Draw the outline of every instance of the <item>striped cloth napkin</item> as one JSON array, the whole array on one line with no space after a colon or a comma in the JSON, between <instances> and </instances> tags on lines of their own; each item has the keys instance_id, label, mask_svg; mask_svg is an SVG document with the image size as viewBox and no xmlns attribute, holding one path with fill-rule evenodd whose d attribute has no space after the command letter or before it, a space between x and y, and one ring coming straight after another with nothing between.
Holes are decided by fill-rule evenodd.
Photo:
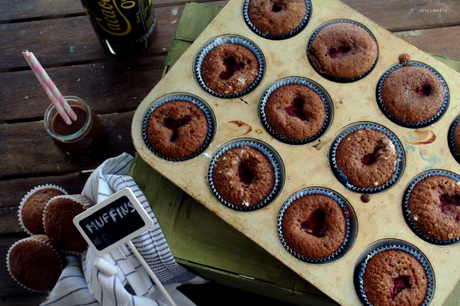
<instances>
[{"instance_id":1,"label":"striped cloth napkin","mask_svg":"<svg viewBox=\"0 0 460 306\"><path fill-rule=\"evenodd\" d=\"M67 255L67 264L60 278L47 299L41 306L80 305L130 305L134 306L153 305L169 305L164 297L151 280L145 270L128 247L125 245L105 255L101 258L90 248L79 258ZM188 283L204 283L203 279L188 271L177 263L172 255L156 218L149 206L147 200L131 176L127 176L128 169L133 161L133 157L125 153L115 158L108 159L94 171L86 183L82 194L91 199L94 203L98 203L124 188L129 187L152 219L154 224L153 228L131 240L178 306L191 306L196 305L175 288L181 284Z\"/></svg>"}]
</instances>

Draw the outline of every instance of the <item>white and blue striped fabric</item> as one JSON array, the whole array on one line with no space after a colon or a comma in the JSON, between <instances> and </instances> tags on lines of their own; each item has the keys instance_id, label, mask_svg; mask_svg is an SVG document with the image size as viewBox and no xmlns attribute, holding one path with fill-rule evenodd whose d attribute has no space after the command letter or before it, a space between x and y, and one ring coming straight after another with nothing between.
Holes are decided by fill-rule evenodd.
<instances>
[{"instance_id":1,"label":"white and blue striped fabric","mask_svg":"<svg viewBox=\"0 0 460 306\"><path fill-rule=\"evenodd\" d=\"M125 245L105 255L99 261L99 266L94 264L95 260L99 258L90 247L81 257L81 260L75 257L67 256L68 263L51 294L41 306L81 305L130 305L134 306L153 305L165 306L169 305L149 277L145 270L128 247ZM179 285L185 283L203 283L204 281L178 264L172 255L156 218L149 206L147 199L134 181L132 177L126 175L134 157L125 153L115 158L108 159L92 173L81 194L91 199L94 203L98 203L108 197L124 188L129 187L152 219L154 224L153 228L132 240L137 249L175 301L178 306L190 306L195 304L175 289ZM100 269L100 262L110 269L115 270L116 274L104 273L104 269ZM126 290L128 283L132 290Z\"/></svg>"}]
</instances>

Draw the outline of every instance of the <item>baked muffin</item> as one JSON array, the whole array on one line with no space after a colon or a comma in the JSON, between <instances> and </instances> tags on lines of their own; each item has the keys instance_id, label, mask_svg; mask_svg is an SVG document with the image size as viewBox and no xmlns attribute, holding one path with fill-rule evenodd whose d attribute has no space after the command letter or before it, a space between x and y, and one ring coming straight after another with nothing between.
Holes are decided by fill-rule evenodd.
<instances>
[{"instance_id":1,"label":"baked muffin","mask_svg":"<svg viewBox=\"0 0 460 306\"><path fill-rule=\"evenodd\" d=\"M65 251L78 252L82 252L86 250L87 244L73 223L73 218L84 211L86 210L85 205L74 196L58 196L49 201L44 210L43 219L46 234L52 244Z\"/></svg>"},{"instance_id":2,"label":"baked muffin","mask_svg":"<svg viewBox=\"0 0 460 306\"><path fill-rule=\"evenodd\" d=\"M396 119L404 123L420 123L431 119L439 113L444 104L445 96L444 88L440 80L431 72L425 68L407 65L393 71L384 79L381 91L381 102L384 109L392 116Z\"/></svg>"},{"instance_id":3,"label":"baked muffin","mask_svg":"<svg viewBox=\"0 0 460 306\"><path fill-rule=\"evenodd\" d=\"M146 129L148 140L153 150L166 157L177 159L189 157L199 150L203 145L207 139L209 127L207 118L203 110L192 102L181 100L175 100L166 103L156 108L151 114L148 120Z\"/></svg>"},{"instance_id":4,"label":"baked muffin","mask_svg":"<svg viewBox=\"0 0 460 306\"><path fill-rule=\"evenodd\" d=\"M340 142L337 148L335 160L338 169L344 174L351 185L360 188L377 188L391 181L396 170L399 157L395 145L389 137L383 133L376 130L363 128L346 135Z\"/></svg>"},{"instance_id":5,"label":"baked muffin","mask_svg":"<svg viewBox=\"0 0 460 306\"><path fill-rule=\"evenodd\" d=\"M62 271L62 259L59 253L52 248L46 236L42 235L35 236L23 239L15 243L8 251L7 260L8 269L11 275L16 281L27 289L40 291L51 290L57 282Z\"/></svg>"},{"instance_id":6,"label":"baked muffin","mask_svg":"<svg viewBox=\"0 0 460 306\"><path fill-rule=\"evenodd\" d=\"M289 84L280 87L270 94L264 110L266 116L267 124L278 134L286 138L300 140L309 138L316 135L322 128L326 119L326 111L324 103L320 96L312 89L307 86L298 84Z\"/></svg>"},{"instance_id":7,"label":"baked muffin","mask_svg":"<svg viewBox=\"0 0 460 306\"><path fill-rule=\"evenodd\" d=\"M259 61L255 54L247 47L237 43L225 43L217 46L207 53L203 60L201 67L201 76L206 86L213 91L226 96L230 96L244 92L247 89L257 80L259 73Z\"/></svg>"},{"instance_id":8,"label":"baked muffin","mask_svg":"<svg viewBox=\"0 0 460 306\"><path fill-rule=\"evenodd\" d=\"M18 215L20 223L24 228L24 229L32 234L45 234L42 218L44 208L47 202L52 198L59 195L64 195L68 193L65 190L57 186L53 185L45 185L41 186L37 186L24 196L19 207Z\"/></svg>"},{"instance_id":9,"label":"baked muffin","mask_svg":"<svg viewBox=\"0 0 460 306\"><path fill-rule=\"evenodd\" d=\"M274 36L278 36L288 34L301 26L307 14L307 6L305 0L250 0L247 8L249 19L253 26L263 34Z\"/></svg>"},{"instance_id":10,"label":"baked muffin","mask_svg":"<svg viewBox=\"0 0 460 306\"><path fill-rule=\"evenodd\" d=\"M242 146L227 150L220 156L216 163L212 173L212 181L217 192L224 200L236 206L251 207L264 201L270 194L274 188L275 182L275 174L273 166L269 159L259 150L253 147L247 146Z\"/></svg>"},{"instance_id":11,"label":"baked muffin","mask_svg":"<svg viewBox=\"0 0 460 306\"><path fill-rule=\"evenodd\" d=\"M367 300L374 306L395 306L399 305L416 306L422 305L428 293L428 280L425 269L419 260L409 253L399 249L389 249L376 254L368 262L365 269L363 277L363 287Z\"/></svg>"},{"instance_id":12,"label":"baked muffin","mask_svg":"<svg viewBox=\"0 0 460 306\"><path fill-rule=\"evenodd\" d=\"M460 183L449 177L438 175L433 175L420 180L411 190L407 206L410 211L410 219L416 228L428 237L438 240L447 241L460 238Z\"/></svg>"},{"instance_id":13,"label":"baked muffin","mask_svg":"<svg viewBox=\"0 0 460 306\"><path fill-rule=\"evenodd\" d=\"M377 59L378 53L377 45L372 36L364 29L357 25L345 22L338 22L326 26L318 32L309 46L308 55L315 69L320 73L330 78L344 81L363 76L372 69Z\"/></svg>"},{"instance_id":14,"label":"baked muffin","mask_svg":"<svg viewBox=\"0 0 460 306\"><path fill-rule=\"evenodd\" d=\"M320 194L308 194L292 202L284 213L282 220L282 234L287 245L298 254L308 258L312 258L316 259L323 258L333 255L344 244L347 232L345 217L342 208L335 200L328 196Z\"/></svg>"}]
</instances>

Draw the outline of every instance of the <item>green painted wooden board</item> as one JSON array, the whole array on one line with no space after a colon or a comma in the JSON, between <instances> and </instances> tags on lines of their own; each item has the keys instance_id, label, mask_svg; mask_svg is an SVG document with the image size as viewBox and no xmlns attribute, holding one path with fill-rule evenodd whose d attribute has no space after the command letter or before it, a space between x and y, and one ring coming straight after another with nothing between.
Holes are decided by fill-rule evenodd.
<instances>
[{"instance_id":1,"label":"green painted wooden board","mask_svg":"<svg viewBox=\"0 0 460 306\"><path fill-rule=\"evenodd\" d=\"M214 280L220 283L243 289L300 305L337 305L313 286L299 277L280 262L214 215L204 207L189 197L146 164L139 157L130 171L137 182L143 187L168 241L175 257L183 264L208 279ZM185 8L167 59L165 71L169 69L220 10L219 8L197 4L188 4ZM447 306L460 306L460 284L458 284L444 305ZM460 61L438 56L434 57L460 72Z\"/></svg>"}]
</instances>

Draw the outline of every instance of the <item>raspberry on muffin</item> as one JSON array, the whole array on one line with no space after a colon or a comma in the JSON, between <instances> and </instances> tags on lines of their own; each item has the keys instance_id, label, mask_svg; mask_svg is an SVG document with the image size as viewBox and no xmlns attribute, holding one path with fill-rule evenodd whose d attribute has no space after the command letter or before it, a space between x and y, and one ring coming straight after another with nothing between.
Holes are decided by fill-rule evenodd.
<instances>
[{"instance_id":1,"label":"raspberry on muffin","mask_svg":"<svg viewBox=\"0 0 460 306\"><path fill-rule=\"evenodd\" d=\"M308 54L313 64L314 68L323 74L333 79L337 79L344 80L357 78L365 74L371 70L376 62L378 53L377 49L377 45L372 36L364 29L357 25L346 22L338 22L326 26L317 33L309 47Z\"/></svg>"},{"instance_id":2,"label":"raspberry on muffin","mask_svg":"<svg viewBox=\"0 0 460 306\"><path fill-rule=\"evenodd\" d=\"M148 119L146 128L148 140L153 150L166 157L176 159L189 157L199 150L205 142L208 136L208 121L204 112L198 106L191 102L183 100L173 100L158 107L151 113Z\"/></svg>"}]
</instances>

